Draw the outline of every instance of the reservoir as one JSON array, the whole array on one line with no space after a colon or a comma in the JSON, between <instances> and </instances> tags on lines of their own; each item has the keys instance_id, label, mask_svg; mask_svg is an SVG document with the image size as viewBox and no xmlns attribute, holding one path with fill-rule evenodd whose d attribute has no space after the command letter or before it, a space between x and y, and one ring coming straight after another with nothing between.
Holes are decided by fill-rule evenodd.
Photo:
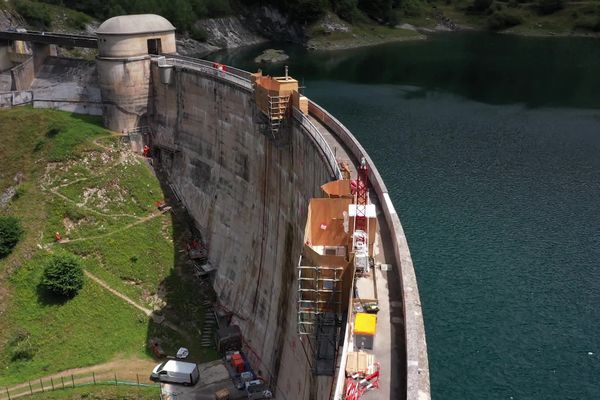
<instances>
[{"instance_id":1,"label":"reservoir","mask_svg":"<svg viewBox=\"0 0 600 400\"><path fill-rule=\"evenodd\" d=\"M211 55L213 59L254 72L259 66L251 61L267 47L284 48L289 55L290 73L305 86L304 93L330 111L353 132L373 158L386 183L405 230L414 261L425 318L433 398L446 400L481 399L600 399L600 41L580 38L530 38L502 35L452 33L435 35L424 41L389 44L375 47L331 52L307 51L298 47L272 44ZM262 68L268 74L283 75L283 65Z\"/></svg>"}]
</instances>

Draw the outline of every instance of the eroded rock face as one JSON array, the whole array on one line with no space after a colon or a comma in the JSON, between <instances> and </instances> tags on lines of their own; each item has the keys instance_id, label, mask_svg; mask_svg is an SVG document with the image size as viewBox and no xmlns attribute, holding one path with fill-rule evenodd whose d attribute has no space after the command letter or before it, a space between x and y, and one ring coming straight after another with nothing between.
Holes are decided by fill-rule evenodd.
<instances>
[{"instance_id":1,"label":"eroded rock face","mask_svg":"<svg viewBox=\"0 0 600 400\"><path fill-rule=\"evenodd\" d=\"M242 46L261 43L266 41L265 38L248 29L240 17L236 16L230 16L232 17L214 18L201 20L196 23L196 26L206 31L208 37L206 42L210 45L220 48L234 48Z\"/></svg>"},{"instance_id":2,"label":"eroded rock face","mask_svg":"<svg viewBox=\"0 0 600 400\"><path fill-rule=\"evenodd\" d=\"M14 29L25 26L25 22L21 16L9 10L0 10L0 30L5 30Z\"/></svg>"}]
</instances>

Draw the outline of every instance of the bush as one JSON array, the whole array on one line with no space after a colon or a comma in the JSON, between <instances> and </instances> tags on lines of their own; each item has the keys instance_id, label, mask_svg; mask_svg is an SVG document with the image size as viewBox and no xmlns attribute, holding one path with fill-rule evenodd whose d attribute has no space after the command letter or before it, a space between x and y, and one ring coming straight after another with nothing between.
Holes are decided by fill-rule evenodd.
<instances>
[{"instance_id":1,"label":"bush","mask_svg":"<svg viewBox=\"0 0 600 400\"><path fill-rule=\"evenodd\" d=\"M575 28L590 31L596 32L600 32L600 16L596 17L592 17L586 16L578 19L575 23Z\"/></svg>"},{"instance_id":2,"label":"bush","mask_svg":"<svg viewBox=\"0 0 600 400\"><path fill-rule=\"evenodd\" d=\"M28 0L17 0L15 4L16 11L23 16L28 23L37 27L41 29L45 29L49 28L52 21L50 15L48 8L46 5Z\"/></svg>"},{"instance_id":3,"label":"bush","mask_svg":"<svg viewBox=\"0 0 600 400\"><path fill-rule=\"evenodd\" d=\"M191 30L190 31L190 37L195 40L201 42L206 42L208 38L208 34L202 27L196 26L192 26Z\"/></svg>"},{"instance_id":4,"label":"bush","mask_svg":"<svg viewBox=\"0 0 600 400\"><path fill-rule=\"evenodd\" d=\"M79 259L72 255L67 254L59 256L53 256L46 265L44 271L41 284L47 291L55 295L68 298L72 298L82 289L84 281L83 270Z\"/></svg>"},{"instance_id":5,"label":"bush","mask_svg":"<svg viewBox=\"0 0 600 400\"><path fill-rule=\"evenodd\" d=\"M518 16L514 14L507 12L499 12L494 14L489 18L488 23L488 29L495 31L506 29L518 25L522 23L522 19Z\"/></svg>"},{"instance_id":6,"label":"bush","mask_svg":"<svg viewBox=\"0 0 600 400\"><path fill-rule=\"evenodd\" d=\"M482 13L489 9L491 6L493 2L493 0L474 0L472 5L471 10L476 13Z\"/></svg>"},{"instance_id":7,"label":"bush","mask_svg":"<svg viewBox=\"0 0 600 400\"><path fill-rule=\"evenodd\" d=\"M0 216L0 259L6 257L12 250L16 245L20 239L23 233L20 223L19 219L15 217L9 216Z\"/></svg>"},{"instance_id":8,"label":"bush","mask_svg":"<svg viewBox=\"0 0 600 400\"><path fill-rule=\"evenodd\" d=\"M420 0L404 0L400 3L399 8L405 16L410 17L417 17L422 15L424 10L424 3Z\"/></svg>"},{"instance_id":9,"label":"bush","mask_svg":"<svg viewBox=\"0 0 600 400\"><path fill-rule=\"evenodd\" d=\"M564 8L564 0L537 0L535 4L535 8L540 15L546 15L554 13Z\"/></svg>"},{"instance_id":10,"label":"bush","mask_svg":"<svg viewBox=\"0 0 600 400\"><path fill-rule=\"evenodd\" d=\"M11 349L11 361L26 361L32 359L35 354L36 350L31 342L30 337L31 335L25 330L19 329L12 337L9 342L9 345Z\"/></svg>"},{"instance_id":11,"label":"bush","mask_svg":"<svg viewBox=\"0 0 600 400\"><path fill-rule=\"evenodd\" d=\"M360 12L357 7L357 0L339 0L337 1L333 1L331 2L333 10L340 18L350 23L354 22L360 18Z\"/></svg>"}]
</instances>

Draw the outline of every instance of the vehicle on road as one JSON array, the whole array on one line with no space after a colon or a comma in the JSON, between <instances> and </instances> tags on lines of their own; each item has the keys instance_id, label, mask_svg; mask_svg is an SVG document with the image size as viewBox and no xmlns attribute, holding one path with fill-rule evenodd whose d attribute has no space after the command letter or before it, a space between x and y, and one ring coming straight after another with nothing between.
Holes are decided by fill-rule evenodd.
<instances>
[{"instance_id":1,"label":"vehicle on road","mask_svg":"<svg viewBox=\"0 0 600 400\"><path fill-rule=\"evenodd\" d=\"M169 360L155 366L149 379L156 382L181 383L185 385L193 385L199 380L199 372L197 364L175 360Z\"/></svg>"}]
</instances>

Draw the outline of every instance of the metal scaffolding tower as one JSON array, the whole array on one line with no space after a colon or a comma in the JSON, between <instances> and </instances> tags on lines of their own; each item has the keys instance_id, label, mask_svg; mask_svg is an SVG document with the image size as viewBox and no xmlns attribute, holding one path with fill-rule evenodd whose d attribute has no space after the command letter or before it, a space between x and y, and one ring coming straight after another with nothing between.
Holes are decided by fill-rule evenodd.
<instances>
[{"instance_id":1,"label":"metal scaffolding tower","mask_svg":"<svg viewBox=\"0 0 600 400\"><path fill-rule=\"evenodd\" d=\"M298 268L298 333L301 335L314 335L316 334L321 315L325 313L332 313L335 315L341 315L342 301L342 279L343 267L300 266Z\"/></svg>"},{"instance_id":2,"label":"metal scaffolding tower","mask_svg":"<svg viewBox=\"0 0 600 400\"><path fill-rule=\"evenodd\" d=\"M269 95L268 97L269 107L268 117L269 123L269 128L271 133L274 138L280 128L283 121L286 116L290 99L290 95L273 96Z\"/></svg>"}]
</instances>

